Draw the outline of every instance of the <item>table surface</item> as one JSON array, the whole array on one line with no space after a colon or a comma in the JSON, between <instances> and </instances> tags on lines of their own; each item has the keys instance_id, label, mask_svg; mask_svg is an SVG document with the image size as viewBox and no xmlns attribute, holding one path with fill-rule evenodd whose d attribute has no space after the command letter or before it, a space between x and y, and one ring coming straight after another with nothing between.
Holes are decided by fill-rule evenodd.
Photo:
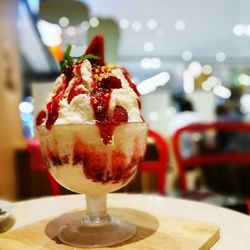
<instances>
[{"instance_id":1,"label":"table surface","mask_svg":"<svg viewBox=\"0 0 250 250\"><path fill-rule=\"evenodd\" d=\"M152 214L164 214L197 220L217 225L220 229L220 239L212 249L217 250L217 249L230 250L250 249L250 216L245 215L231 210L199 202L195 202L182 199L170 198L152 195L130 194L125 194L115 193L113 194L108 194L108 198L107 201L108 207L117 208L129 208L144 211ZM14 203L14 208L11 214L15 217L15 225L9 230L14 230L26 225L36 222L40 220L59 215L72 210L81 208L85 209L85 199L83 195L65 195L63 196L55 196L29 200Z\"/></svg>"}]
</instances>

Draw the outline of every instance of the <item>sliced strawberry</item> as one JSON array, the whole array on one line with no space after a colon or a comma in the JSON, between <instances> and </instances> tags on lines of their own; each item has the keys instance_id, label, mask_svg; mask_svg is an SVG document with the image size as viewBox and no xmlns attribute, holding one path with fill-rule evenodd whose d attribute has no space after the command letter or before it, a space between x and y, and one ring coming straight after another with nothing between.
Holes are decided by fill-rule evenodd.
<instances>
[{"instance_id":1,"label":"sliced strawberry","mask_svg":"<svg viewBox=\"0 0 250 250\"><path fill-rule=\"evenodd\" d=\"M100 35L96 35L92 40L85 52L85 54L92 54L96 56L100 57L100 60L93 59L89 59L91 63L95 63L99 65L103 65L105 64L104 55L104 37Z\"/></svg>"},{"instance_id":2,"label":"sliced strawberry","mask_svg":"<svg viewBox=\"0 0 250 250\"><path fill-rule=\"evenodd\" d=\"M107 77L109 78L103 78L101 82L103 88L110 89L110 88L114 89L118 89L122 87L122 85L121 80L116 77L112 76Z\"/></svg>"},{"instance_id":3,"label":"sliced strawberry","mask_svg":"<svg viewBox=\"0 0 250 250\"><path fill-rule=\"evenodd\" d=\"M124 108L120 106L116 106L115 108L113 120L115 122L127 122L128 120L128 114L126 110L125 108L124 110Z\"/></svg>"}]
</instances>

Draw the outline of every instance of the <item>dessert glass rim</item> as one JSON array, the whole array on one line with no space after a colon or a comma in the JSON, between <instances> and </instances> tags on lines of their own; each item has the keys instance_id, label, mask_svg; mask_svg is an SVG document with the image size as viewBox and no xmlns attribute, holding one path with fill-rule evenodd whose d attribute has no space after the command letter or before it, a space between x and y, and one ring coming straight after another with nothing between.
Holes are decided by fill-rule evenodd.
<instances>
[{"instance_id":1,"label":"dessert glass rim","mask_svg":"<svg viewBox=\"0 0 250 250\"><path fill-rule=\"evenodd\" d=\"M97 123L77 123L61 124L55 124L51 127L58 126L67 126L84 125L93 126L93 125L97 126L101 125L102 126L109 125L109 123L105 123L104 121L104 123L100 122L99 124ZM115 125L119 126L120 125L137 124L142 124L149 125L145 122L120 122L118 123L114 122L110 122L111 125ZM42 125L36 125L36 127L46 127L45 124L40 124Z\"/></svg>"}]
</instances>

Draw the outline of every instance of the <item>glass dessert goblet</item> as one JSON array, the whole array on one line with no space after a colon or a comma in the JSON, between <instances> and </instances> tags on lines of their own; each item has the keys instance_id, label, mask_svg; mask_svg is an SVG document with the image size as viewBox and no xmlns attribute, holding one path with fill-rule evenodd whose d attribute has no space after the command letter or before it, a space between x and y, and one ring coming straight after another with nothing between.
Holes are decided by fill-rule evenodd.
<instances>
[{"instance_id":1,"label":"glass dessert goblet","mask_svg":"<svg viewBox=\"0 0 250 250\"><path fill-rule=\"evenodd\" d=\"M128 239L135 234L136 230L135 226L116 217L110 216L106 211L106 193L115 191L124 186L133 178L137 171L137 167L143 159L146 146L147 130L146 123L123 123L113 126L89 124L77 125L55 125L48 131L45 126L38 126L37 129L41 144L41 148L47 167L58 183L70 190L78 193L82 193L86 195L86 213L82 218L67 225L62 225L58 233L58 238L66 244L77 247L98 247L114 245L124 241ZM112 141L104 143L103 135L111 135Z\"/></svg>"}]
</instances>

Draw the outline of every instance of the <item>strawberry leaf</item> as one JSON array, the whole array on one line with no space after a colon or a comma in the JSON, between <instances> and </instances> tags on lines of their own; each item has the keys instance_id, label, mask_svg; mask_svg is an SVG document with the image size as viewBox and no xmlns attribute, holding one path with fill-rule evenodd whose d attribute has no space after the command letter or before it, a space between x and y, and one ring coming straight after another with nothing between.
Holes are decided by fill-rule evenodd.
<instances>
[{"instance_id":1,"label":"strawberry leaf","mask_svg":"<svg viewBox=\"0 0 250 250\"><path fill-rule=\"evenodd\" d=\"M77 63L83 60L87 59L90 60L88 59L100 60L100 57L92 54L85 54L76 58L78 59L76 61Z\"/></svg>"},{"instance_id":2,"label":"strawberry leaf","mask_svg":"<svg viewBox=\"0 0 250 250\"><path fill-rule=\"evenodd\" d=\"M64 58L60 63L61 71L65 71L68 68L73 66L86 59L91 60L100 60L100 57L92 54L85 54L75 58L71 56L70 57L70 53L72 49L72 45L68 45L68 46L64 53Z\"/></svg>"}]
</instances>

